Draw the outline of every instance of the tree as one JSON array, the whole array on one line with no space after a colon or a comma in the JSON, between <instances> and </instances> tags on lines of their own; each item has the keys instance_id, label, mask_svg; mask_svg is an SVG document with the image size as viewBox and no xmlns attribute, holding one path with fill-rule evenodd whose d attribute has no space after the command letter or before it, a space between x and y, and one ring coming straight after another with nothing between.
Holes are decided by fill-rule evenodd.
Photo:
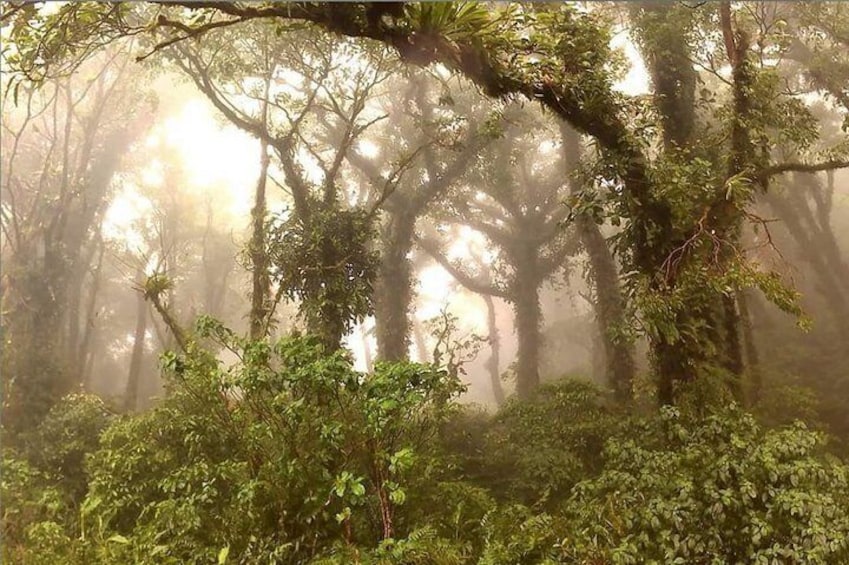
<instances>
[{"instance_id":1,"label":"tree","mask_svg":"<svg viewBox=\"0 0 849 565\"><path fill-rule=\"evenodd\" d=\"M4 94L3 178L4 282L2 299L4 314L4 397L7 409L4 423L19 431L35 424L57 399L84 383L91 339L90 328L99 288L100 268L89 269L95 257L103 257L100 221L124 153L143 131L144 91L129 76L127 50L118 48L100 54L81 67L75 76L55 79L37 88L20 84Z\"/></svg>"},{"instance_id":2,"label":"tree","mask_svg":"<svg viewBox=\"0 0 849 565\"><path fill-rule=\"evenodd\" d=\"M627 306L619 283L619 271L610 248L599 226L590 214L577 214L573 219L575 229L582 246L589 259L589 272L595 296L592 302L603 348L607 379L619 400L625 402L632 398L635 367L633 344L625 332L628 322ZM581 141L578 135L565 124L560 124L562 157L569 175L570 195L579 197L583 188L580 171L580 161L582 153Z\"/></svg>"},{"instance_id":3,"label":"tree","mask_svg":"<svg viewBox=\"0 0 849 565\"><path fill-rule=\"evenodd\" d=\"M408 83L406 88L393 88L394 80L387 89L404 94L388 97L384 109L389 118L371 135L381 154L369 158L354 149L348 159L367 181L370 194L380 195L389 171L381 171L378 158L392 157L394 162L402 162L406 155L418 154L416 159L392 192L381 205L384 217L379 230L381 257L375 288L375 329L380 359L395 361L406 359L408 355L410 327L409 317L413 292L413 267L408 257L414 246L416 222L460 180L464 171L473 162L481 148L491 141L491 137L476 117L474 108L479 96L461 97L451 91L449 85L422 71L412 71L411 76L402 75L395 80Z\"/></svg>"},{"instance_id":4,"label":"tree","mask_svg":"<svg viewBox=\"0 0 849 565\"><path fill-rule=\"evenodd\" d=\"M488 281L449 261L437 241L422 238L420 245L470 291L501 297L511 303L514 309L516 330L519 342L516 375L518 396L525 399L539 384L539 357L542 314L539 304L539 290L543 283L564 265L565 258L576 251L575 239L559 225L567 218L568 210L561 202L565 196L562 169L554 170L542 159L530 159L521 147L549 142L543 134L522 134L520 128L544 131L545 124L523 114L516 108L509 108L504 111L515 122L506 128L503 139L481 155L465 180L465 190L457 190L445 205L445 211L436 214L437 219L466 225L482 233L499 252L494 277Z\"/></svg>"},{"instance_id":5,"label":"tree","mask_svg":"<svg viewBox=\"0 0 849 565\"><path fill-rule=\"evenodd\" d=\"M699 28L711 40L702 67L713 72L724 86L717 91L733 101L728 107L706 100L706 104L725 130L713 139L713 149L727 148L731 158L687 161L667 151L655 156L652 150L651 119L629 120L629 112L642 112L640 101L626 98L613 89L616 67L609 45L609 24L599 12L579 10L575 5L544 9L509 6L491 8L477 4L349 4L343 8L319 3L248 6L236 3L174 3L156 8L153 26L167 34L153 51L216 29L245 25L252 20L305 21L346 36L373 39L393 47L403 61L419 65L440 62L475 82L491 97L519 95L536 101L597 143L605 165L598 169L598 181L618 186L616 207L625 224L618 248L630 294L650 338L662 402L674 402L683 384L720 371L733 389L740 390L741 357L732 290L755 285L788 310L793 311L792 293L779 287L775 276L755 268L734 250L753 193L768 189L770 179L785 172L826 170L848 165L841 152L809 156L807 162L784 161L768 150L778 139L804 151L810 139L803 104L781 93L772 68L755 63L784 50L774 27L758 27L757 18L748 18L747 6L705 5L698 8ZM69 38L76 42L90 38L92 20L104 36L113 37L144 29L131 19L132 8L63 8L50 19L70 23L64 33L31 34L34 11L18 6L7 19L28 48L17 62L31 74L50 69L50 61L61 61ZM672 198L686 186L700 187L683 207ZM730 80L710 64L726 61L732 69ZM150 24L150 14L141 14L140 21Z\"/></svg>"},{"instance_id":6,"label":"tree","mask_svg":"<svg viewBox=\"0 0 849 565\"><path fill-rule=\"evenodd\" d=\"M257 193L251 249L254 278L252 336L259 337L266 332L274 303L259 297L267 294L267 283L261 281L262 273L272 270L279 293L300 301L302 314L311 332L325 336L328 348L336 348L352 323L372 312L371 288L376 259L370 250L376 211L394 191L419 149L413 147L399 158L395 168L369 179L375 184L373 198L360 209L350 209L345 203L348 179L344 164L353 157L356 144L368 130L387 116L373 113L372 99L394 68L379 49L368 49L302 31L302 45L311 49L283 49L271 40L269 26L260 25L256 38L222 36L223 49L198 46L191 50L180 45L170 56L228 120L257 137L263 146L263 171L267 171L268 147L274 150L294 207L267 228L264 217L265 172L261 173ZM260 93L245 86L258 75L262 78ZM245 98L259 101L259 117L245 103ZM294 72L301 87L293 89L286 86ZM231 41L245 49L237 55L230 46ZM244 53L263 53L260 61ZM351 65L360 66L358 71L350 72ZM360 167L367 161L359 157Z\"/></svg>"}]
</instances>

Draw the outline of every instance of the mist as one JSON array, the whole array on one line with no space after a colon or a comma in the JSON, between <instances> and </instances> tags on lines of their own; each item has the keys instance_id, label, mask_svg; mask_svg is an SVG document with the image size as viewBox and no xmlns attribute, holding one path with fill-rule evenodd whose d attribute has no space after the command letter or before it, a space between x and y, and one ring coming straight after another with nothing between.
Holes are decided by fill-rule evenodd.
<instances>
[{"instance_id":1,"label":"mist","mask_svg":"<svg viewBox=\"0 0 849 565\"><path fill-rule=\"evenodd\" d=\"M3 2L0 285L3 391L4 559L19 563L505 563L772 562L836 563L849 558L849 403L849 9L837 2L482 4L124 4ZM783 506L793 496L821 505Z\"/></svg>"}]
</instances>

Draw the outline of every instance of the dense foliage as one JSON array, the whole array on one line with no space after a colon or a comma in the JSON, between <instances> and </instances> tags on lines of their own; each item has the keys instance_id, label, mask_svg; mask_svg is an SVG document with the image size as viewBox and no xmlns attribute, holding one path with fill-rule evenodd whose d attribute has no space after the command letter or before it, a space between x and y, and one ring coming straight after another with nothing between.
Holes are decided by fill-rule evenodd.
<instances>
[{"instance_id":1,"label":"dense foliage","mask_svg":"<svg viewBox=\"0 0 849 565\"><path fill-rule=\"evenodd\" d=\"M774 562L837 563L849 557L849 467L825 449L825 436L799 422L768 429L737 407L705 416L670 408L649 416L618 414L603 394L584 382L569 380L542 388L532 400L511 400L498 414L488 415L459 407L453 400L462 389L455 377L435 367L408 363L379 364L369 376L353 370L346 352L325 353L319 339L292 336L274 343L244 341L209 319L201 320L196 334L237 353L239 360L226 367L209 349L194 345L188 354L164 357L171 395L151 411L113 421L99 400L71 395L53 410L37 434L40 444L29 453L6 453L3 460L4 558L21 563L258 563L509 563Z\"/></svg>"},{"instance_id":2,"label":"dense foliage","mask_svg":"<svg viewBox=\"0 0 849 565\"><path fill-rule=\"evenodd\" d=\"M835 2L815 6L759 2L593 4L175 2L65 3L2 2L0 64L11 73L2 94L2 281L2 559L18 564L343 564L404 565L849 563L849 475L846 404L849 327L849 266L841 249L839 170L849 168L849 9ZM151 119L161 79L190 88L199 104L225 121L235 176L254 175L248 238L231 237L237 214L224 222L209 190L202 221L196 190L211 188L181 151L207 147L196 114L186 138L168 118ZM476 407L464 396L478 379L463 369L485 346L491 355L483 368L495 406ZM463 319L427 295L443 274L464 287ZM796 284L782 250L790 241L812 277ZM515 351L500 346L498 309L512 311ZM644 63L644 92L628 93L626 59ZM250 291L234 265L241 244ZM488 337L479 336L483 312L470 295L483 297ZM236 147L252 151L253 161L237 164ZM193 163L206 172L215 158L205 155ZM585 363L562 366L582 347ZM241 177L230 184L243 196L248 185ZM638 55L616 46L622 36Z\"/></svg>"}]
</instances>

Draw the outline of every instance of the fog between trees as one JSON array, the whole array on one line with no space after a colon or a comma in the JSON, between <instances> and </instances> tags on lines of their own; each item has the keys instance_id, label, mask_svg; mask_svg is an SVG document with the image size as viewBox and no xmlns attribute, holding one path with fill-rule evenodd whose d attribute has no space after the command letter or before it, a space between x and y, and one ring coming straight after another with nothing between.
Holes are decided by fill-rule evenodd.
<instances>
[{"instance_id":1,"label":"fog between trees","mask_svg":"<svg viewBox=\"0 0 849 565\"><path fill-rule=\"evenodd\" d=\"M2 195L2 279L4 490L4 555L14 562L150 562L162 562L565 563L696 562L836 562L849 557L846 452L849 388L849 9L838 3L658 3L490 4L64 3L41 5L3 3ZM445 514L434 509L447 493L463 503ZM655 501L646 514L630 514L631 498ZM687 489L728 480L714 492ZM84 517L100 517L98 533Z\"/></svg>"}]
</instances>

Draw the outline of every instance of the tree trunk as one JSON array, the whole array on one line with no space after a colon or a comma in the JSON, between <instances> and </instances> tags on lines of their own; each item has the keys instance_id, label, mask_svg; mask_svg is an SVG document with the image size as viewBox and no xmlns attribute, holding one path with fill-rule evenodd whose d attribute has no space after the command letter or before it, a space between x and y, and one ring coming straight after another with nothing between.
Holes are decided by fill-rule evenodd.
<instances>
[{"instance_id":1,"label":"tree trunk","mask_svg":"<svg viewBox=\"0 0 849 565\"><path fill-rule=\"evenodd\" d=\"M375 326L379 359L386 361L398 361L407 359L409 355L409 336L410 330L409 313L412 296L411 263L407 256L412 247L415 216L403 211L390 214L389 223L382 232L384 250L375 287Z\"/></svg>"},{"instance_id":2,"label":"tree trunk","mask_svg":"<svg viewBox=\"0 0 849 565\"><path fill-rule=\"evenodd\" d=\"M618 400L625 402L631 399L635 371L634 352L632 343L615 335L615 329L625 326L625 302L620 289L618 269L610 249L597 224L589 217L579 217L574 224L590 262L590 272L595 288L595 315L603 347L607 379ZM564 157L569 175L575 174L579 164L581 153L579 134L566 124L561 123L561 132ZM581 187L575 180L571 179L572 193L577 194Z\"/></svg>"},{"instance_id":3,"label":"tree trunk","mask_svg":"<svg viewBox=\"0 0 849 565\"><path fill-rule=\"evenodd\" d=\"M430 353L428 349L424 332L419 322L416 321L412 323L413 329L413 334L415 342L418 362L423 363L428 363L430 360Z\"/></svg>"},{"instance_id":4,"label":"tree trunk","mask_svg":"<svg viewBox=\"0 0 849 565\"><path fill-rule=\"evenodd\" d=\"M147 304L143 293L139 292L137 298L137 317L134 335L134 343L132 351L125 395L124 407L126 411L133 411L137 408L138 402L138 396L142 365L145 348L145 344L147 321ZM144 276L143 272L138 272L137 279L142 280Z\"/></svg>"},{"instance_id":5,"label":"tree trunk","mask_svg":"<svg viewBox=\"0 0 849 565\"><path fill-rule=\"evenodd\" d=\"M254 206L251 213L252 221L252 233L249 249L251 261L252 279L251 306L249 321L251 339L262 339L267 324L270 287L269 260L266 248L266 216L267 212L266 193L267 174L269 165L268 144L264 139L261 143L261 166L255 192Z\"/></svg>"},{"instance_id":6,"label":"tree trunk","mask_svg":"<svg viewBox=\"0 0 849 565\"><path fill-rule=\"evenodd\" d=\"M490 358L486 361L486 367L489 372L493 395L496 402L499 406L505 402L505 395L501 381L500 374L500 337L498 332L496 315L493 298L489 295L483 294L482 296L487 308L487 319L489 339L491 354Z\"/></svg>"},{"instance_id":7,"label":"tree trunk","mask_svg":"<svg viewBox=\"0 0 849 565\"><path fill-rule=\"evenodd\" d=\"M582 218L577 221L577 228L583 245L588 254L592 279L595 284L596 296L595 312L600 334L602 339L606 366L607 378L619 401L626 402L631 400L635 368L633 345L626 339L616 335L617 328L623 328L625 324L625 306L618 280L618 271L608 246L597 225L590 218Z\"/></svg>"},{"instance_id":8,"label":"tree trunk","mask_svg":"<svg viewBox=\"0 0 849 565\"><path fill-rule=\"evenodd\" d=\"M517 380L516 389L517 396L521 399L528 399L540 384L539 368L540 328L542 317L539 301L539 278L536 271L536 257L533 249L522 249L514 264L516 268L515 285L512 294L515 318L515 324L518 340L517 365L516 376Z\"/></svg>"},{"instance_id":9,"label":"tree trunk","mask_svg":"<svg viewBox=\"0 0 849 565\"><path fill-rule=\"evenodd\" d=\"M699 378L720 378L716 384L727 388L738 400L742 400L742 349L740 345L739 325L740 321L733 298L718 293L714 296L708 295L693 298L684 311L678 311L673 325L679 329L697 328L697 331L682 331L676 340L664 334L652 336L651 347L658 380L658 399L661 405L675 404L685 386Z\"/></svg>"},{"instance_id":10,"label":"tree trunk","mask_svg":"<svg viewBox=\"0 0 849 565\"><path fill-rule=\"evenodd\" d=\"M655 104L659 112L663 130L664 145L667 150L687 146L690 142L695 124L695 93L698 76L693 66L690 54L692 41L686 28L693 10L683 6L673 6L665 2L651 1L636 4L632 11L638 43L650 75L654 93Z\"/></svg>"},{"instance_id":11,"label":"tree trunk","mask_svg":"<svg viewBox=\"0 0 849 565\"><path fill-rule=\"evenodd\" d=\"M760 399L762 392L762 376L761 372L759 354L754 336L752 317L749 307L749 298L747 291L738 291L737 296L737 302L740 313L741 325L745 358L745 366L747 367L750 384L748 388L747 404L751 406L757 403Z\"/></svg>"},{"instance_id":12,"label":"tree trunk","mask_svg":"<svg viewBox=\"0 0 849 565\"><path fill-rule=\"evenodd\" d=\"M835 326L841 336L849 336L849 294L846 290L846 269L839 250L835 253L836 243L829 227L828 233L823 228L822 233L816 234L813 229L806 229L801 220L802 215L800 211L803 206L807 206L806 202L792 204L786 199L775 193L766 193L765 198L770 206L783 222L799 248L801 258L810 265L816 277L818 289L829 304L829 309L833 316Z\"/></svg>"},{"instance_id":13,"label":"tree trunk","mask_svg":"<svg viewBox=\"0 0 849 565\"><path fill-rule=\"evenodd\" d=\"M99 248L97 258L97 263L92 275L92 279L86 309L86 316L84 322L84 330L77 357L77 371L79 375L80 383L84 390L88 390L89 381L88 362L95 322L97 301L102 278L102 269L105 247L101 239L97 243Z\"/></svg>"},{"instance_id":14,"label":"tree trunk","mask_svg":"<svg viewBox=\"0 0 849 565\"><path fill-rule=\"evenodd\" d=\"M720 291L705 288L697 293L688 294L685 305L675 315L674 325L678 335L670 336L668 330L654 336L652 342L654 357L657 364L659 401L663 404L674 403L681 389L679 385L701 377L714 378L718 371L724 372L725 385L742 402L743 361L739 327L740 321L734 298ZM752 90L756 70L748 59L749 39L743 30L734 28L729 1L723 1L719 7L721 28L728 58L731 64L733 111L725 179L731 179L743 175L751 176L750 171L759 167L758 154L751 134L749 120L753 111ZM691 233L681 237L661 238L654 259L640 264L641 270L653 277L656 292L663 293L678 287L677 274L663 271L673 250L681 248L705 231L716 241L736 243L740 240L743 210L750 202L744 197L727 192L723 187L717 187L716 195L705 211L701 220L695 222ZM702 262L712 263L712 268L721 272L727 269L736 250L725 242L718 250L709 245L708 251L695 252L687 259L690 269Z\"/></svg>"},{"instance_id":15,"label":"tree trunk","mask_svg":"<svg viewBox=\"0 0 849 565\"><path fill-rule=\"evenodd\" d=\"M67 326L66 351L66 357L70 372L69 377L76 383L81 382L81 375L79 371L81 355L80 341L81 307L83 290L84 272L88 265L77 264L72 266L68 279L68 287L66 291L67 300L65 316L65 322Z\"/></svg>"}]
</instances>

